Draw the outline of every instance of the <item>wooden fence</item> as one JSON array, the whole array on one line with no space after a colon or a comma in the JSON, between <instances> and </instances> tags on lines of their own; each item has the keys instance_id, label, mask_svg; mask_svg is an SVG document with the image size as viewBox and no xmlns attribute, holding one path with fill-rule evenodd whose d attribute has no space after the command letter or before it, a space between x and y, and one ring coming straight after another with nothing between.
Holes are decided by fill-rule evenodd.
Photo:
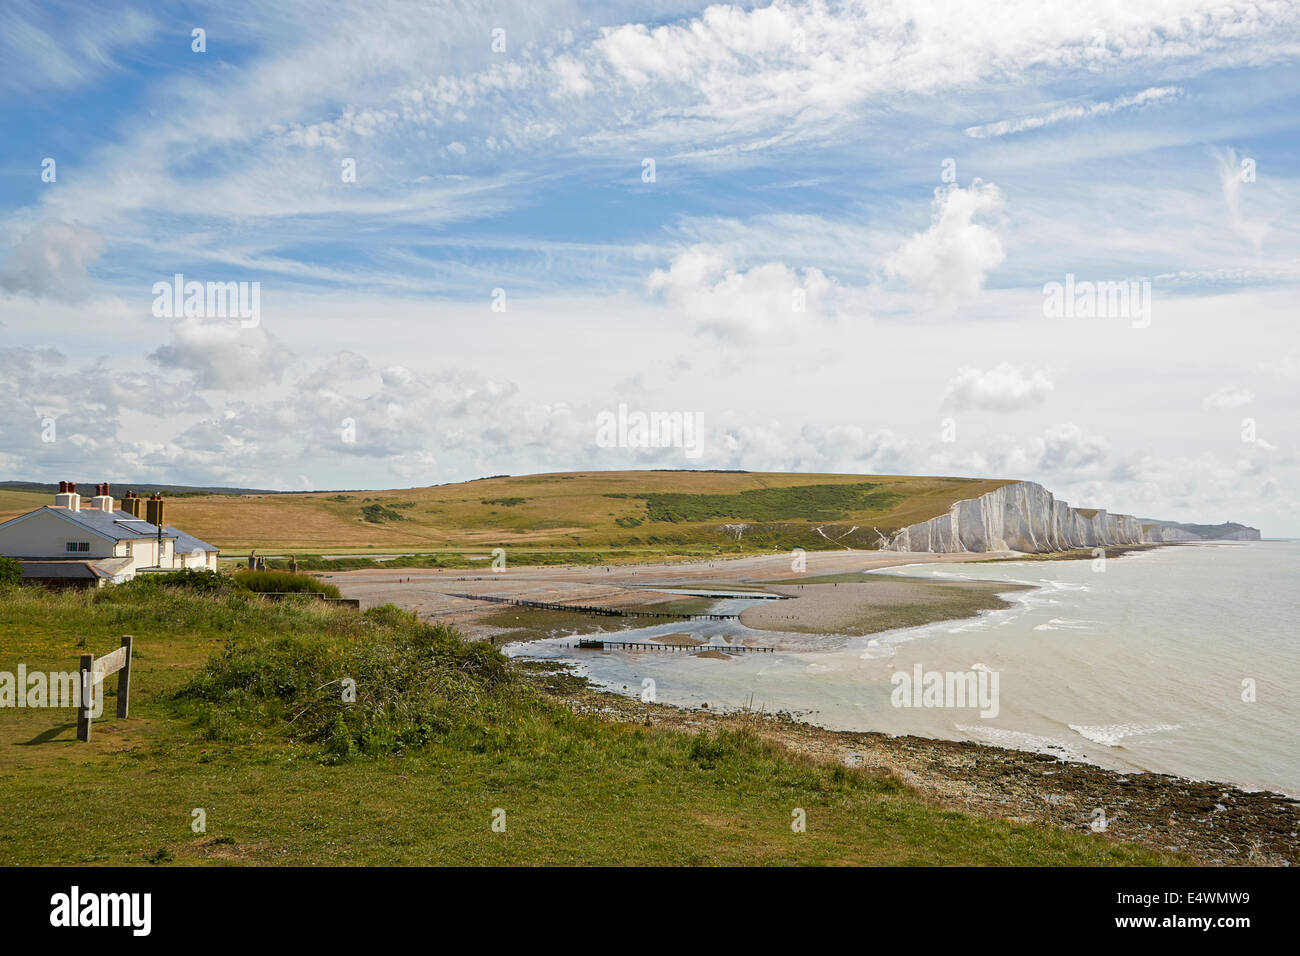
<instances>
[{"instance_id":1,"label":"wooden fence","mask_svg":"<svg viewBox=\"0 0 1300 956\"><path fill-rule=\"evenodd\" d=\"M107 677L117 672L116 717L127 718L129 709L130 676L133 639L132 635L123 635L118 649L96 660L92 654L84 654L80 656L81 701L78 709L77 730L77 739L86 742L90 740L93 715L93 703L97 693L102 701L103 690L102 685Z\"/></svg>"}]
</instances>

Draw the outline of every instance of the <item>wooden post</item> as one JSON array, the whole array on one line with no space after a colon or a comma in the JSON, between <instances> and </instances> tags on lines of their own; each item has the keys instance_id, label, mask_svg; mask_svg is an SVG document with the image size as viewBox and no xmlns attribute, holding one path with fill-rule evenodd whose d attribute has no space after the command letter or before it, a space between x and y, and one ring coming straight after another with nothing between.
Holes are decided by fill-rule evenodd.
<instances>
[{"instance_id":1,"label":"wooden post","mask_svg":"<svg viewBox=\"0 0 1300 956\"><path fill-rule=\"evenodd\" d=\"M117 718L127 718L129 707L130 677L133 639L132 635L122 635L121 646L125 651L125 660L118 674L116 713Z\"/></svg>"},{"instance_id":2,"label":"wooden post","mask_svg":"<svg viewBox=\"0 0 1300 956\"><path fill-rule=\"evenodd\" d=\"M77 739L84 742L89 742L91 734L91 703L94 693L93 654L82 654L80 658L79 676L81 697L77 720Z\"/></svg>"}]
</instances>

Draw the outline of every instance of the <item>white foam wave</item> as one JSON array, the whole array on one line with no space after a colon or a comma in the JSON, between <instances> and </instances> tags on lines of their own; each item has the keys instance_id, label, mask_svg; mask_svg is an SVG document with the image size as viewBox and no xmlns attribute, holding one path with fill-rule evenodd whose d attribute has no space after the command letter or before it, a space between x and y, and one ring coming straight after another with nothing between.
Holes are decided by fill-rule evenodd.
<instances>
[{"instance_id":1,"label":"white foam wave","mask_svg":"<svg viewBox=\"0 0 1300 956\"><path fill-rule=\"evenodd\" d=\"M1034 626L1034 631L1067 630L1092 630L1102 622L1092 620L1078 620L1062 618L1052 618L1046 623Z\"/></svg>"},{"instance_id":2,"label":"white foam wave","mask_svg":"<svg viewBox=\"0 0 1300 956\"><path fill-rule=\"evenodd\" d=\"M978 740L1005 748L1050 754L1064 760L1075 762L1087 762L1087 758L1061 741L1049 737L1001 728L976 725L954 724L955 728Z\"/></svg>"},{"instance_id":3,"label":"white foam wave","mask_svg":"<svg viewBox=\"0 0 1300 956\"><path fill-rule=\"evenodd\" d=\"M1094 743L1112 747L1120 745L1123 740L1129 737L1146 735L1179 729L1183 726L1179 724L1144 724L1123 723L1119 724L1094 726L1069 724L1070 729Z\"/></svg>"}]
</instances>

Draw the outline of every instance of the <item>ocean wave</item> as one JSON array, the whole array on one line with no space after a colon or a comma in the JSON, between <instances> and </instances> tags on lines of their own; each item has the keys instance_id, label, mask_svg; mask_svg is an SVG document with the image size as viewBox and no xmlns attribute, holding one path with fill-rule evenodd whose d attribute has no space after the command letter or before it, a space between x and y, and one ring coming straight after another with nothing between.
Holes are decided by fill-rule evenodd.
<instances>
[{"instance_id":1,"label":"ocean wave","mask_svg":"<svg viewBox=\"0 0 1300 956\"><path fill-rule=\"evenodd\" d=\"M1000 728L975 725L953 724L956 729L983 742L1010 749L1051 754L1059 759L1080 763L1089 762L1087 757L1069 747L1065 742L1040 735Z\"/></svg>"},{"instance_id":2,"label":"ocean wave","mask_svg":"<svg viewBox=\"0 0 1300 956\"><path fill-rule=\"evenodd\" d=\"M1092 620L1077 620L1062 618L1052 618L1047 623L1036 625L1033 629L1037 631L1062 630L1092 630L1102 622Z\"/></svg>"},{"instance_id":3,"label":"ocean wave","mask_svg":"<svg viewBox=\"0 0 1300 956\"><path fill-rule=\"evenodd\" d=\"M1121 724L1093 726L1069 724L1070 729L1092 742L1106 746L1119 746L1125 738L1181 729L1181 724L1144 724L1122 723Z\"/></svg>"}]
</instances>

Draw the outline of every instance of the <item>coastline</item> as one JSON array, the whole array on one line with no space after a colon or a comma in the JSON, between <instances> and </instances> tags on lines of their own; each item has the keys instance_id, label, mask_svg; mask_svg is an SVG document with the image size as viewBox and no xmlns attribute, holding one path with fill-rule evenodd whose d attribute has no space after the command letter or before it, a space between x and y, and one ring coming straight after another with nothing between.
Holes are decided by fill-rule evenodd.
<instances>
[{"instance_id":1,"label":"coastline","mask_svg":"<svg viewBox=\"0 0 1300 956\"><path fill-rule=\"evenodd\" d=\"M689 733L726 727L751 729L782 746L814 758L890 773L945 808L1092 833L1103 818L1107 838L1185 854L1194 862L1217 865L1300 865L1300 802L1286 794L1151 772L1120 772L1091 763L1060 760L1051 754L1009 749L985 743L867 731L834 731L783 714L728 713L644 701L574 673L566 662L520 658L519 668L574 710L609 720L663 726ZM370 604L381 595L464 631L467 635L506 644L559 636L546 628L556 624L571 635L637 627L636 618L613 618L483 604L472 600L408 602L419 583L492 593L507 587L526 596L619 607L681 602L683 595L645 589L667 587L759 585L788 599L750 607L740 614L744 626L808 634L843 633L846 608L870 604L855 623L866 633L976 616L986 609L1010 606L995 594L1034 588L998 582L962 582L881 575L864 582L855 577L865 570L948 563L1094 558L1091 550L1059 556L835 553L815 566L810 554L808 575L793 584L786 556L617 569L616 582L587 568L520 569L499 577L404 572L413 582L387 588L379 580L386 572L352 572L331 577L348 592L352 575L369 579ZM898 621L897 599L925 594L963 595L938 607L919 604L924 620ZM1173 543L1106 548L1108 558L1167 546Z\"/></svg>"},{"instance_id":2,"label":"coastline","mask_svg":"<svg viewBox=\"0 0 1300 956\"><path fill-rule=\"evenodd\" d=\"M1183 854L1196 864L1228 866L1300 866L1300 800L1272 791L1248 791L1233 785L1148 772L1118 772L1085 762L1064 761L1047 754L1002 748L988 744L866 731L833 731L800 721L788 714L724 713L642 701L592 683L553 662L529 661L526 670L548 692L565 700L574 711L606 720L662 727L686 733L747 728L780 746L815 759L897 776L908 786L944 808L1015 821L1045 823L1076 832L1091 832L1114 840Z\"/></svg>"}]
</instances>

